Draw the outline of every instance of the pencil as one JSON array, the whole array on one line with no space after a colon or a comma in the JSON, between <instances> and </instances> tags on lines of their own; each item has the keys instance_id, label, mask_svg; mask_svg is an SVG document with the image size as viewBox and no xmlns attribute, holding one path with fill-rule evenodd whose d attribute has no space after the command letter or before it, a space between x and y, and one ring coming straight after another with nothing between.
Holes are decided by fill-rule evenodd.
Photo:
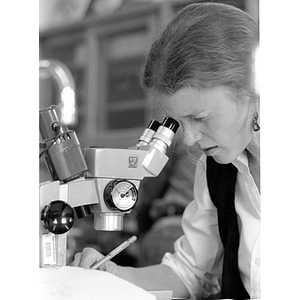
<instances>
[{"instance_id":1,"label":"pencil","mask_svg":"<svg viewBox=\"0 0 300 300\"><path fill-rule=\"evenodd\" d=\"M91 266L91 270L92 268L93 270L97 269L103 264L114 257L115 256L121 252L134 242L138 239L137 238L136 236L133 236L121 244L104 257L97 262Z\"/></svg>"}]
</instances>

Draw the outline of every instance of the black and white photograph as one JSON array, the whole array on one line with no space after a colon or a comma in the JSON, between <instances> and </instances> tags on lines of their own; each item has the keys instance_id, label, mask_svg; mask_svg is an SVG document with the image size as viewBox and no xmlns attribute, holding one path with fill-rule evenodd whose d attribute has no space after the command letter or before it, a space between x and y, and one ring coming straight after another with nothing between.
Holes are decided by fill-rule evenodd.
<instances>
[{"instance_id":1,"label":"black and white photograph","mask_svg":"<svg viewBox=\"0 0 300 300\"><path fill-rule=\"evenodd\" d=\"M17 278L7 272L7 278L14 277L26 299L37 293L36 299L55 300L150 300L271 299L289 299L297 294L296 287L298 268L299 238L295 204L299 195L292 190L299 185L298 166L298 135L291 130L297 128L297 111L287 101L299 102L299 96L292 94L299 72L292 74L287 67L299 70L299 46L294 46L298 38L289 28L295 27L295 13L283 20L288 3L272 1L268 5L262 0L38 0L24 13L26 21L14 15L10 21L18 24L9 38L3 37L3 41L16 41L18 46L11 44L12 64L7 58L8 66L14 72L4 74L14 84L6 98L14 106L14 122L9 109L5 123L12 134L3 136L3 151L11 152L17 167L2 167L12 186L3 212L9 219L5 224L6 245L2 256L11 270L23 269ZM21 23L30 23L31 15L34 24L24 31L18 31ZM20 106L14 105L14 90L21 93ZM31 281L35 288L28 284L18 277ZM289 88L279 89L286 80ZM21 196L14 195L13 191L22 192ZM5 288L12 291L12 283ZM16 123L16 129L8 125Z\"/></svg>"}]
</instances>

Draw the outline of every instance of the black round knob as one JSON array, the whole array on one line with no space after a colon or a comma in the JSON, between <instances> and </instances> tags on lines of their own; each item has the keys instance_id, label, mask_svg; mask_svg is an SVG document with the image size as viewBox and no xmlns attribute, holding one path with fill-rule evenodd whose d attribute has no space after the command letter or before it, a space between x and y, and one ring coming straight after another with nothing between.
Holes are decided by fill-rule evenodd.
<instances>
[{"instance_id":1,"label":"black round knob","mask_svg":"<svg viewBox=\"0 0 300 300\"><path fill-rule=\"evenodd\" d=\"M166 117L163 122L162 125L163 126L168 128L174 132L175 133L176 133L179 127L179 123L175 119L168 117Z\"/></svg>"},{"instance_id":2,"label":"black round knob","mask_svg":"<svg viewBox=\"0 0 300 300\"><path fill-rule=\"evenodd\" d=\"M45 206L41 213L41 219L43 223L43 226L51 232L55 234L61 234L65 233L71 229L74 223L74 213L72 208L69 204L65 202L60 200L52 201L52 202Z\"/></svg>"}]
</instances>

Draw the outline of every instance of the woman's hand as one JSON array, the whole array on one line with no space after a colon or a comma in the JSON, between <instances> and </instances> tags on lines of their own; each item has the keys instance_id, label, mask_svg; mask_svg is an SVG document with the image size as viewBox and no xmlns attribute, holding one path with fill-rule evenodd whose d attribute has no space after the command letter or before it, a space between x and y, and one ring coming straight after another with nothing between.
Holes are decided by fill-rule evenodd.
<instances>
[{"instance_id":1,"label":"woman's hand","mask_svg":"<svg viewBox=\"0 0 300 300\"><path fill-rule=\"evenodd\" d=\"M106 271L118 277L128 281L146 290L173 290L175 296L180 297L186 298L190 295L188 291L184 284L175 272L171 268L167 266L162 264L141 268L130 267L122 266L117 265L111 261L107 261L106 263L100 266L99 270ZM103 255L94 249L90 248L85 248L82 252L75 255L74 260L70 265L76 267L80 267L88 269L95 263L101 259Z\"/></svg>"},{"instance_id":2,"label":"woman's hand","mask_svg":"<svg viewBox=\"0 0 300 300\"><path fill-rule=\"evenodd\" d=\"M221 290L220 284L219 281L219 277L215 275L209 274L211 273L205 273L204 278L201 278L197 276L197 278L199 282L205 290L207 292L210 294L214 295L219 293Z\"/></svg>"},{"instance_id":3,"label":"woman's hand","mask_svg":"<svg viewBox=\"0 0 300 300\"><path fill-rule=\"evenodd\" d=\"M101 253L92 248L84 248L83 251L75 254L74 259L70 266L79 267L87 269L90 269L92 265L99 261L100 259L104 257ZM117 268L116 264L110 261L107 261L107 262L101 265L98 269L99 270L106 271L113 274L118 276Z\"/></svg>"}]
</instances>

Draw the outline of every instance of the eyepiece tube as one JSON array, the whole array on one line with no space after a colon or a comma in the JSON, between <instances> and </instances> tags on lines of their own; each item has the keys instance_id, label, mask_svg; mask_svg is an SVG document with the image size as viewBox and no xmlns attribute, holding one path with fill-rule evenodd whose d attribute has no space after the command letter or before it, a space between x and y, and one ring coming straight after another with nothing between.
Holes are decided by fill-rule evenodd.
<instances>
[{"instance_id":1,"label":"eyepiece tube","mask_svg":"<svg viewBox=\"0 0 300 300\"><path fill-rule=\"evenodd\" d=\"M151 120L147 127L142 134L139 139L139 141L137 145L136 144L136 148L140 148L139 147L148 145L152 139L152 138L154 134L157 130L161 124L157 121L153 119L154 120Z\"/></svg>"},{"instance_id":2,"label":"eyepiece tube","mask_svg":"<svg viewBox=\"0 0 300 300\"><path fill-rule=\"evenodd\" d=\"M156 121L158 120L152 119L154 120L151 120L147 127L149 129L153 130L155 133L161 124L159 123L161 122Z\"/></svg>"},{"instance_id":3,"label":"eyepiece tube","mask_svg":"<svg viewBox=\"0 0 300 300\"><path fill-rule=\"evenodd\" d=\"M179 123L174 119L167 117L166 117L161 125L158 129L153 136L153 137L150 144L164 152L166 151L167 147L169 147L170 146L174 136L177 131L179 127Z\"/></svg>"},{"instance_id":4,"label":"eyepiece tube","mask_svg":"<svg viewBox=\"0 0 300 300\"><path fill-rule=\"evenodd\" d=\"M170 129L170 130L174 132L174 134L176 133L179 127L179 123L174 119L169 117L166 117L163 122L162 125L163 126Z\"/></svg>"}]
</instances>

